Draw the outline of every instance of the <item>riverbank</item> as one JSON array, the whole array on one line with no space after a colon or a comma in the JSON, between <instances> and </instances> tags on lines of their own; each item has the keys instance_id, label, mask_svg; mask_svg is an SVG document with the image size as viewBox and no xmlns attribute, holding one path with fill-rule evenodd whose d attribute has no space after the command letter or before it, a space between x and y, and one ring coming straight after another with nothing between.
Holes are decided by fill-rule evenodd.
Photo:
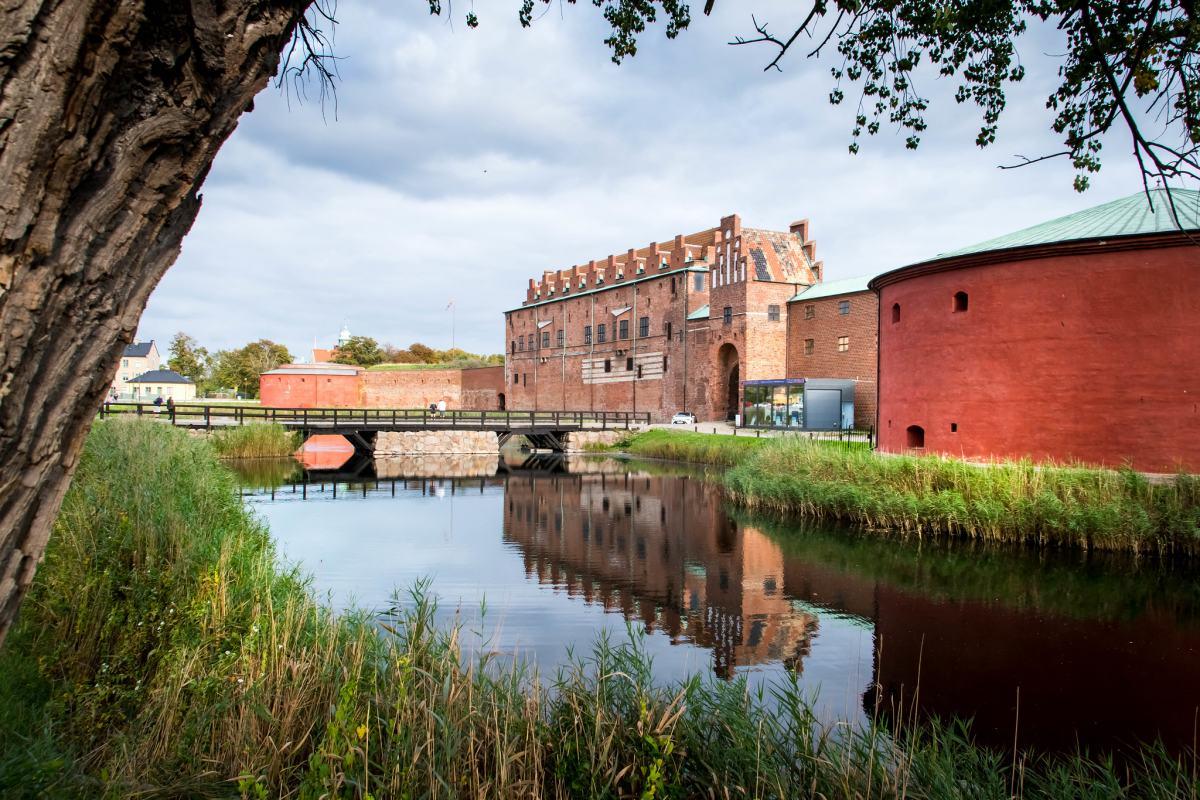
<instances>
[{"instance_id":1,"label":"riverbank","mask_svg":"<svg viewBox=\"0 0 1200 800\"><path fill-rule=\"evenodd\" d=\"M733 500L745 508L855 524L879 533L913 537L945 536L1049 546L1145 553L1200 555L1200 478L1186 475L1168 483L1153 483L1132 471L1040 466L1027 462L978 465L937 457L882 456L866 449L796 438L762 439L654 430L633 436L616 448L631 454L730 467L720 479Z\"/></svg>"},{"instance_id":2,"label":"riverbank","mask_svg":"<svg viewBox=\"0 0 1200 800\"><path fill-rule=\"evenodd\" d=\"M281 425L269 423L258 423L215 429L209 436L214 451L223 458L270 458L290 456L300 447L300 437L298 433L287 429Z\"/></svg>"},{"instance_id":3,"label":"riverbank","mask_svg":"<svg viewBox=\"0 0 1200 800\"><path fill-rule=\"evenodd\" d=\"M0 654L0 786L5 797L194 796L241 797L696 797L718 792L747 797L1072 797L1083 796L1193 797L1199 788L1194 754L1180 760L1148 747L1116 767L1084 758L1052 758L975 749L960 725L825 730L795 681L776 684L771 699L748 694L740 683L698 678L673 686L659 686L637 637L627 644L603 643L545 684L529 668L487 655L464 659L455 632L434 628L431 603L417 592L381 626L361 615L335 615L311 597L302 575L278 569L270 534L239 502L232 477L205 443L165 426L116 419L95 425L23 615Z\"/></svg>"}]
</instances>

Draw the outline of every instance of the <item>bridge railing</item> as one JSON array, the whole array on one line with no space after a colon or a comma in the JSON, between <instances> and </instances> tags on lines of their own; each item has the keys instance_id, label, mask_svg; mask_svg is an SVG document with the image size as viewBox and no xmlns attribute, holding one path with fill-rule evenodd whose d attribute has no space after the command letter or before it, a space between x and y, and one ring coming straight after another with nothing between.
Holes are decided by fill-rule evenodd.
<instances>
[{"instance_id":1,"label":"bridge railing","mask_svg":"<svg viewBox=\"0 0 1200 800\"><path fill-rule=\"evenodd\" d=\"M130 415L151 417L186 427L205 427L269 423L310 427L384 427L417 426L433 428L493 428L497 429L585 427L607 429L625 429L650 422L650 412L604 411L563 411L449 410L442 412L423 409L337 408L283 408L235 405L180 403L172 407L147 403L118 403L104 403L99 412L101 418L114 415Z\"/></svg>"}]
</instances>

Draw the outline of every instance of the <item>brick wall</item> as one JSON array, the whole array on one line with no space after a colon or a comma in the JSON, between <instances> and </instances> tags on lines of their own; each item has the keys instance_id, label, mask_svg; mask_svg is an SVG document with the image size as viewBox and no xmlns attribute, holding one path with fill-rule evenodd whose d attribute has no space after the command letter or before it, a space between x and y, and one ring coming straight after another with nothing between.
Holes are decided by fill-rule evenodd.
<instances>
[{"instance_id":1,"label":"brick wall","mask_svg":"<svg viewBox=\"0 0 1200 800\"><path fill-rule=\"evenodd\" d=\"M490 410L500 408L499 396L503 389L504 368L498 366L475 369L450 369L362 371L354 375L326 375L298 370L282 374L266 374L260 377L261 404L270 407L308 408L424 408L445 399L449 409Z\"/></svg>"},{"instance_id":2,"label":"brick wall","mask_svg":"<svg viewBox=\"0 0 1200 800\"><path fill-rule=\"evenodd\" d=\"M260 376L260 402L265 407L288 408L338 408L361 407L361 389L359 375L330 375L298 372L289 374L268 374Z\"/></svg>"},{"instance_id":3,"label":"brick wall","mask_svg":"<svg viewBox=\"0 0 1200 800\"><path fill-rule=\"evenodd\" d=\"M855 425L864 429L875 425L877 402L877 353L878 297L869 291L805 301L801 298L789 304L787 319L787 378L835 378L855 380ZM839 350L839 337L848 337L848 350ZM849 303L848 314L841 314L839 307L842 302ZM812 319L805 310L811 307ZM808 339L812 344L808 353Z\"/></svg>"}]
</instances>

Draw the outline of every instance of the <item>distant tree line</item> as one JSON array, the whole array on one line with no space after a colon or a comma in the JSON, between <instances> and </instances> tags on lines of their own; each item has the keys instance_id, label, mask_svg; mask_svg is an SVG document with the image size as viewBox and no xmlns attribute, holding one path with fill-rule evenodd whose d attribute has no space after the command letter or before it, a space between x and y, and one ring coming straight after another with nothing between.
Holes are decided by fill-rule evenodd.
<instances>
[{"instance_id":1,"label":"distant tree line","mask_svg":"<svg viewBox=\"0 0 1200 800\"><path fill-rule=\"evenodd\" d=\"M457 367L486 366L502 365L505 361L502 354L483 355L468 352L459 348L438 350L417 342L406 348L399 348L386 343L380 344L373 338L365 336L353 336L345 344L335 348L332 358L333 362L369 367L381 364L441 364Z\"/></svg>"},{"instance_id":2,"label":"distant tree line","mask_svg":"<svg viewBox=\"0 0 1200 800\"><path fill-rule=\"evenodd\" d=\"M221 350L211 353L194 338L181 331L172 338L167 366L195 383L198 395L231 394L256 399L259 394L259 374L293 361L293 357L285 346L267 339L261 339L236 349Z\"/></svg>"},{"instance_id":3,"label":"distant tree line","mask_svg":"<svg viewBox=\"0 0 1200 800\"><path fill-rule=\"evenodd\" d=\"M239 348L211 352L190 335L180 331L171 339L167 367L195 382L199 396L223 394L257 398L259 393L259 374L293 361L293 356L285 346L268 339L261 339ZM417 342L404 349L388 344L379 344L373 337L353 336L346 344L334 349L332 358L333 362L369 367L381 364L424 364L467 367L503 365L503 354L479 355L457 348L438 350Z\"/></svg>"}]
</instances>

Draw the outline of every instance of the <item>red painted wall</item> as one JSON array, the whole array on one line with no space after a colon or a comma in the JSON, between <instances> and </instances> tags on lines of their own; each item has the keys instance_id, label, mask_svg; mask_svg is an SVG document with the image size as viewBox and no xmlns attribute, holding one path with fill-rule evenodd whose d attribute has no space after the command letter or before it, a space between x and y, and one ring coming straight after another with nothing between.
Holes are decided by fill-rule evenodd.
<instances>
[{"instance_id":1,"label":"red painted wall","mask_svg":"<svg viewBox=\"0 0 1200 800\"><path fill-rule=\"evenodd\" d=\"M355 375L285 374L265 374L260 377L260 402L265 407L288 408L324 408L361 407L360 377Z\"/></svg>"},{"instance_id":2,"label":"red painted wall","mask_svg":"<svg viewBox=\"0 0 1200 800\"><path fill-rule=\"evenodd\" d=\"M973 458L1028 458L1119 466L1127 461L1136 469L1149 472L1200 471L1200 249L1189 246L1066 255L969 267L902 279L880 288L879 444L884 451L904 452L909 425L924 427L925 450ZM968 311L953 313L953 295L968 292ZM892 323L892 304L900 304L900 322Z\"/></svg>"}]
</instances>

